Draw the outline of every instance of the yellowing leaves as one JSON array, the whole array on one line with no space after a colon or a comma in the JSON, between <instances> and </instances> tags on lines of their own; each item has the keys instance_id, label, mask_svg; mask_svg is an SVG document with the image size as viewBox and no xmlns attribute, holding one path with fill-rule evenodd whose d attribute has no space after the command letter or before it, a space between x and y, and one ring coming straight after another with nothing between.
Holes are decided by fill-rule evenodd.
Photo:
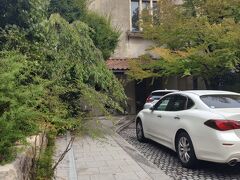
<instances>
[{"instance_id":1,"label":"yellowing leaves","mask_svg":"<svg viewBox=\"0 0 240 180\"><path fill-rule=\"evenodd\" d=\"M133 60L129 60L128 62L130 69L127 73L130 78L135 79L143 79L156 76L158 75L155 73L154 73L148 69L144 69L144 65L146 66L147 64L151 64L151 60L141 59L131 59Z\"/></svg>"},{"instance_id":2,"label":"yellowing leaves","mask_svg":"<svg viewBox=\"0 0 240 180\"><path fill-rule=\"evenodd\" d=\"M162 59L166 61L175 61L176 59L185 58L189 55L188 52L182 51L173 51L169 49L163 48L160 47L159 49L158 47L153 49L149 52L156 54Z\"/></svg>"}]
</instances>

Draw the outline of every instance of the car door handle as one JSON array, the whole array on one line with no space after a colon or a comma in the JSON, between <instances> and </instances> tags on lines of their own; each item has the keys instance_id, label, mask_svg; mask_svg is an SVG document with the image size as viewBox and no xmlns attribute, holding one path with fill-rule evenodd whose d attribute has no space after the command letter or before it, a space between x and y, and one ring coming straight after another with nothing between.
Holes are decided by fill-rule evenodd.
<instances>
[{"instance_id":1,"label":"car door handle","mask_svg":"<svg viewBox=\"0 0 240 180\"><path fill-rule=\"evenodd\" d=\"M159 115L156 117L163 118L161 117L163 116Z\"/></svg>"},{"instance_id":2,"label":"car door handle","mask_svg":"<svg viewBox=\"0 0 240 180\"><path fill-rule=\"evenodd\" d=\"M179 120L180 120L180 117L179 116L175 116L174 119Z\"/></svg>"}]
</instances>

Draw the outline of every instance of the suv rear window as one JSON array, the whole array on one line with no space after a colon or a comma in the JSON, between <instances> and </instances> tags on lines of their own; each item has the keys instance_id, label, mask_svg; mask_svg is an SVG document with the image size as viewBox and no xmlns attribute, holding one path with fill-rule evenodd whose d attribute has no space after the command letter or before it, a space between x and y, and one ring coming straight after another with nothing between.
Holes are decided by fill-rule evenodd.
<instances>
[{"instance_id":1,"label":"suv rear window","mask_svg":"<svg viewBox=\"0 0 240 180\"><path fill-rule=\"evenodd\" d=\"M205 95L200 97L203 102L208 106L211 108L240 108L240 95Z\"/></svg>"}]
</instances>

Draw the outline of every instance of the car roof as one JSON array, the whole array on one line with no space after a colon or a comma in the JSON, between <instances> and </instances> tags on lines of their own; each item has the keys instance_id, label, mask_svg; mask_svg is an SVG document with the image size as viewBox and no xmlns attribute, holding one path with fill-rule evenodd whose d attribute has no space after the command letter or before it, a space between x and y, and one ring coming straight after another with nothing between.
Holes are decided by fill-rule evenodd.
<instances>
[{"instance_id":1,"label":"car roof","mask_svg":"<svg viewBox=\"0 0 240 180\"><path fill-rule=\"evenodd\" d=\"M150 93L163 92L175 92L179 90L170 90L164 89L166 90L155 90Z\"/></svg>"},{"instance_id":2,"label":"car roof","mask_svg":"<svg viewBox=\"0 0 240 180\"><path fill-rule=\"evenodd\" d=\"M217 95L215 94L222 95L226 94L231 95L240 95L239 93L227 91L211 90L191 90L187 91L181 91L181 92L189 94L188 93L194 94L199 96L206 95Z\"/></svg>"}]
</instances>

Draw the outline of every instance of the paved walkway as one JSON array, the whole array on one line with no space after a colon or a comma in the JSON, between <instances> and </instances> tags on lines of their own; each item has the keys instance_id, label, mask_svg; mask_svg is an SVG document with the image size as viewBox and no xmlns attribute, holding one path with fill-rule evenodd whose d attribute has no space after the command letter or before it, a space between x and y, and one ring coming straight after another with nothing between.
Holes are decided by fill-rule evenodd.
<instances>
[{"instance_id":1,"label":"paved walkway","mask_svg":"<svg viewBox=\"0 0 240 180\"><path fill-rule=\"evenodd\" d=\"M68 179L75 180L73 179L86 180L150 180L152 179L132 158L115 142L111 136L107 136L105 139L94 140L88 137L81 139L80 138L76 139L74 143L73 148L58 167L56 173L56 179ZM66 146L66 138L62 137L57 140L58 156L63 150ZM75 154L71 157L72 152ZM74 157L73 161L70 159Z\"/></svg>"},{"instance_id":2,"label":"paved walkway","mask_svg":"<svg viewBox=\"0 0 240 180\"><path fill-rule=\"evenodd\" d=\"M113 131L113 124L111 121L105 120L102 117L101 121L105 128L106 132L105 138L97 139L93 139L89 137L79 137L75 140L72 148L61 162L57 168L55 172L55 178L58 180L169 180L169 176L166 175L159 169L151 163L145 158L134 148L129 144L121 137ZM70 134L62 137L58 137L56 141L56 148L55 159L57 160L65 149L70 139Z\"/></svg>"}]
</instances>

